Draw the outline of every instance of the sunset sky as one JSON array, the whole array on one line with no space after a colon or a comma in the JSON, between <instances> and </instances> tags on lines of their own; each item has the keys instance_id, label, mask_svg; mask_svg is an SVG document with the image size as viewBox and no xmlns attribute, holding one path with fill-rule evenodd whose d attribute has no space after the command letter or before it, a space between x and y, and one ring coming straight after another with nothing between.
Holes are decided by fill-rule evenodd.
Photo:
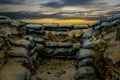
<instances>
[{"instance_id":1,"label":"sunset sky","mask_svg":"<svg viewBox=\"0 0 120 80\"><path fill-rule=\"evenodd\" d=\"M120 0L0 0L0 15L8 16L9 17L13 19L18 19L30 22L37 23L51 23L68 24L90 24L100 19L105 16L108 16L113 15L119 13L120 13Z\"/></svg>"}]
</instances>

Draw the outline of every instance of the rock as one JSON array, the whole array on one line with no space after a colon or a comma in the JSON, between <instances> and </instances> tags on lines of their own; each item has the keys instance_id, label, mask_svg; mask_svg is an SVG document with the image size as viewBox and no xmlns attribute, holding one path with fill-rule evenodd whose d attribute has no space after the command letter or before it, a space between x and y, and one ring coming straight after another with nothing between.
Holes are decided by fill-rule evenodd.
<instances>
[{"instance_id":1,"label":"rock","mask_svg":"<svg viewBox=\"0 0 120 80\"><path fill-rule=\"evenodd\" d=\"M77 56L77 59L81 60L81 59L93 57L93 51L89 49L80 49L76 56Z\"/></svg>"},{"instance_id":2,"label":"rock","mask_svg":"<svg viewBox=\"0 0 120 80\"><path fill-rule=\"evenodd\" d=\"M61 70L61 71L54 73L55 78L56 77L61 77L64 73L65 75L65 71Z\"/></svg>"},{"instance_id":3,"label":"rock","mask_svg":"<svg viewBox=\"0 0 120 80\"><path fill-rule=\"evenodd\" d=\"M33 36L29 35L25 36L24 35L24 39L28 40L33 41L34 37L33 39Z\"/></svg>"},{"instance_id":4,"label":"rock","mask_svg":"<svg viewBox=\"0 0 120 80\"><path fill-rule=\"evenodd\" d=\"M73 28L76 29L87 29L88 27L88 25L74 25Z\"/></svg>"},{"instance_id":5,"label":"rock","mask_svg":"<svg viewBox=\"0 0 120 80\"><path fill-rule=\"evenodd\" d=\"M21 47L12 47L12 49L8 51L8 53L7 54L14 57L23 57L28 58L29 53L28 52L25 48Z\"/></svg>"},{"instance_id":6,"label":"rock","mask_svg":"<svg viewBox=\"0 0 120 80\"><path fill-rule=\"evenodd\" d=\"M61 48L68 48L72 47L72 43L70 42L66 43L60 43L58 47Z\"/></svg>"},{"instance_id":7,"label":"rock","mask_svg":"<svg viewBox=\"0 0 120 80\"><path fill-rule=\"evenodd\" d=\"M79 60L78 60L76 64L76 68L79 68L85 66L92 66L93 65L93 61L92 58L85 58L87 59Z\"/></svg>"},{"instance_id":8,"label":"rock","mask_svg":"<svg viewBox=\"0 0 120 80\"><path fill-rule=\"evenodd\" d=\"M26 28L30 29L41 30L43 29L43 26L42 25L34 24L28 24L27 23Z\"/></svg>"}]
</instances>

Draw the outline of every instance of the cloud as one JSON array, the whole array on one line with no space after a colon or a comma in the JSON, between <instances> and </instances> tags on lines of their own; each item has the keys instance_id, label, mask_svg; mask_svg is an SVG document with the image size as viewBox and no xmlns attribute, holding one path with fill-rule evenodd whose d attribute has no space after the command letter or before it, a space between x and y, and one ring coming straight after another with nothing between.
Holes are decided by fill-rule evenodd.
<instances>
[{"instance_id":1,"label":"cloud","mask_svg":"<svg viewBox=\"0 0 120 80\"><path fill-rule=\"evenodd\" d=\"M60 0L62 1L54 2L50 2L42 4L43 6L48 7L56 8L66 6L71 6L82 5L86 5L90 4L93 0L73 0L75 1L71 0Z\"/></svg>"},{"instance_id":2,"label":"cloud","mask_svg":"<svg viewBox=\"0 0 120 80\"><path fill-rule=\"evenodd\" d=\"M0 4L23 4L25 0L0 0Z\"/></svg>"},{"instance_id":3,"label":"cloud","mask_svg":"<svg viewBox=\"0 0 120 80\"><path fill-rule=\"evenodd\" d=\"M107 14L109 15L114 15L120 13L120 11L112 11Z\"/></svg>"},{"instance_id":4,"label":"cloud","mask_svg":"<svg viewBox=\"0 0 120 80\"><path fill-rule=\"evenodd\" d=\"M73 13L75 12L70 13L68 12L64 13L64 12L59 13L49 14L45 15L47 14L42 14L42 12L27 12L22 11L18 12L0 12L0 16L1 15L7 16L13 19L40 19L49 18L62 19L64 20L69 19L79 19L92 20L97 20L101 17L97 16L93 17L95 16L84 16L85 14L83 12L79 13L81 12L77 13L79 12Z\"/></svg>"}]
</instances>

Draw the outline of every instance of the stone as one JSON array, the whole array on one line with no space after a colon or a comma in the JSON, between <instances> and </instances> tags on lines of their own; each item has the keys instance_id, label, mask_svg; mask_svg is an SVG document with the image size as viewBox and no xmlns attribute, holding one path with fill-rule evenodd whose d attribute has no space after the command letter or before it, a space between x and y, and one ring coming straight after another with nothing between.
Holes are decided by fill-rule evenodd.
<instances>
[{"instance_id":1,"label":"stone","mask_svg":"<svg viewBox=\"0 0 120 80\"><path fill-rule=\"evenodd\" d=\"M23 37L25 38L24 39L28 40L33 41L34 37L33 39L33 36L29 35L27 35Z\"/></svg>"},{"instance_id":2,"label":"stone","mask_svg":"<svg viewBox=\"0 0 120 80\"><path fill-rule=\"evenodd\" d=\"M61 70L61 71L54 73L55 78L56 77L61 77L64 73L65 75L65 71Z\"/></svg>"}]
</instances>

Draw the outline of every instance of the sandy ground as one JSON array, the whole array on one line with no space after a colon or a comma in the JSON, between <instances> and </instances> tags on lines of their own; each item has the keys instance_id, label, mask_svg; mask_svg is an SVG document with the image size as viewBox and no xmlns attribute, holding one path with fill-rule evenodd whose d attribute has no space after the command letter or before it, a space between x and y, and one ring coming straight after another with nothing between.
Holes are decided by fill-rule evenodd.
<instances>
[{"instance_id":1,"label":"sandy ground","mask_svg":"<svg viewBox=\"0 0 120 80\"><path fill-rule=\"evenodd\" d=\"M75 80L74 77L75 72L76 74L75 63L77 61L69 60L57 60L54 59L50 60L44 60L39 69L39 71L38 69L36 73L32 78L32 80Z\"/></svg>"}]
</instances>

